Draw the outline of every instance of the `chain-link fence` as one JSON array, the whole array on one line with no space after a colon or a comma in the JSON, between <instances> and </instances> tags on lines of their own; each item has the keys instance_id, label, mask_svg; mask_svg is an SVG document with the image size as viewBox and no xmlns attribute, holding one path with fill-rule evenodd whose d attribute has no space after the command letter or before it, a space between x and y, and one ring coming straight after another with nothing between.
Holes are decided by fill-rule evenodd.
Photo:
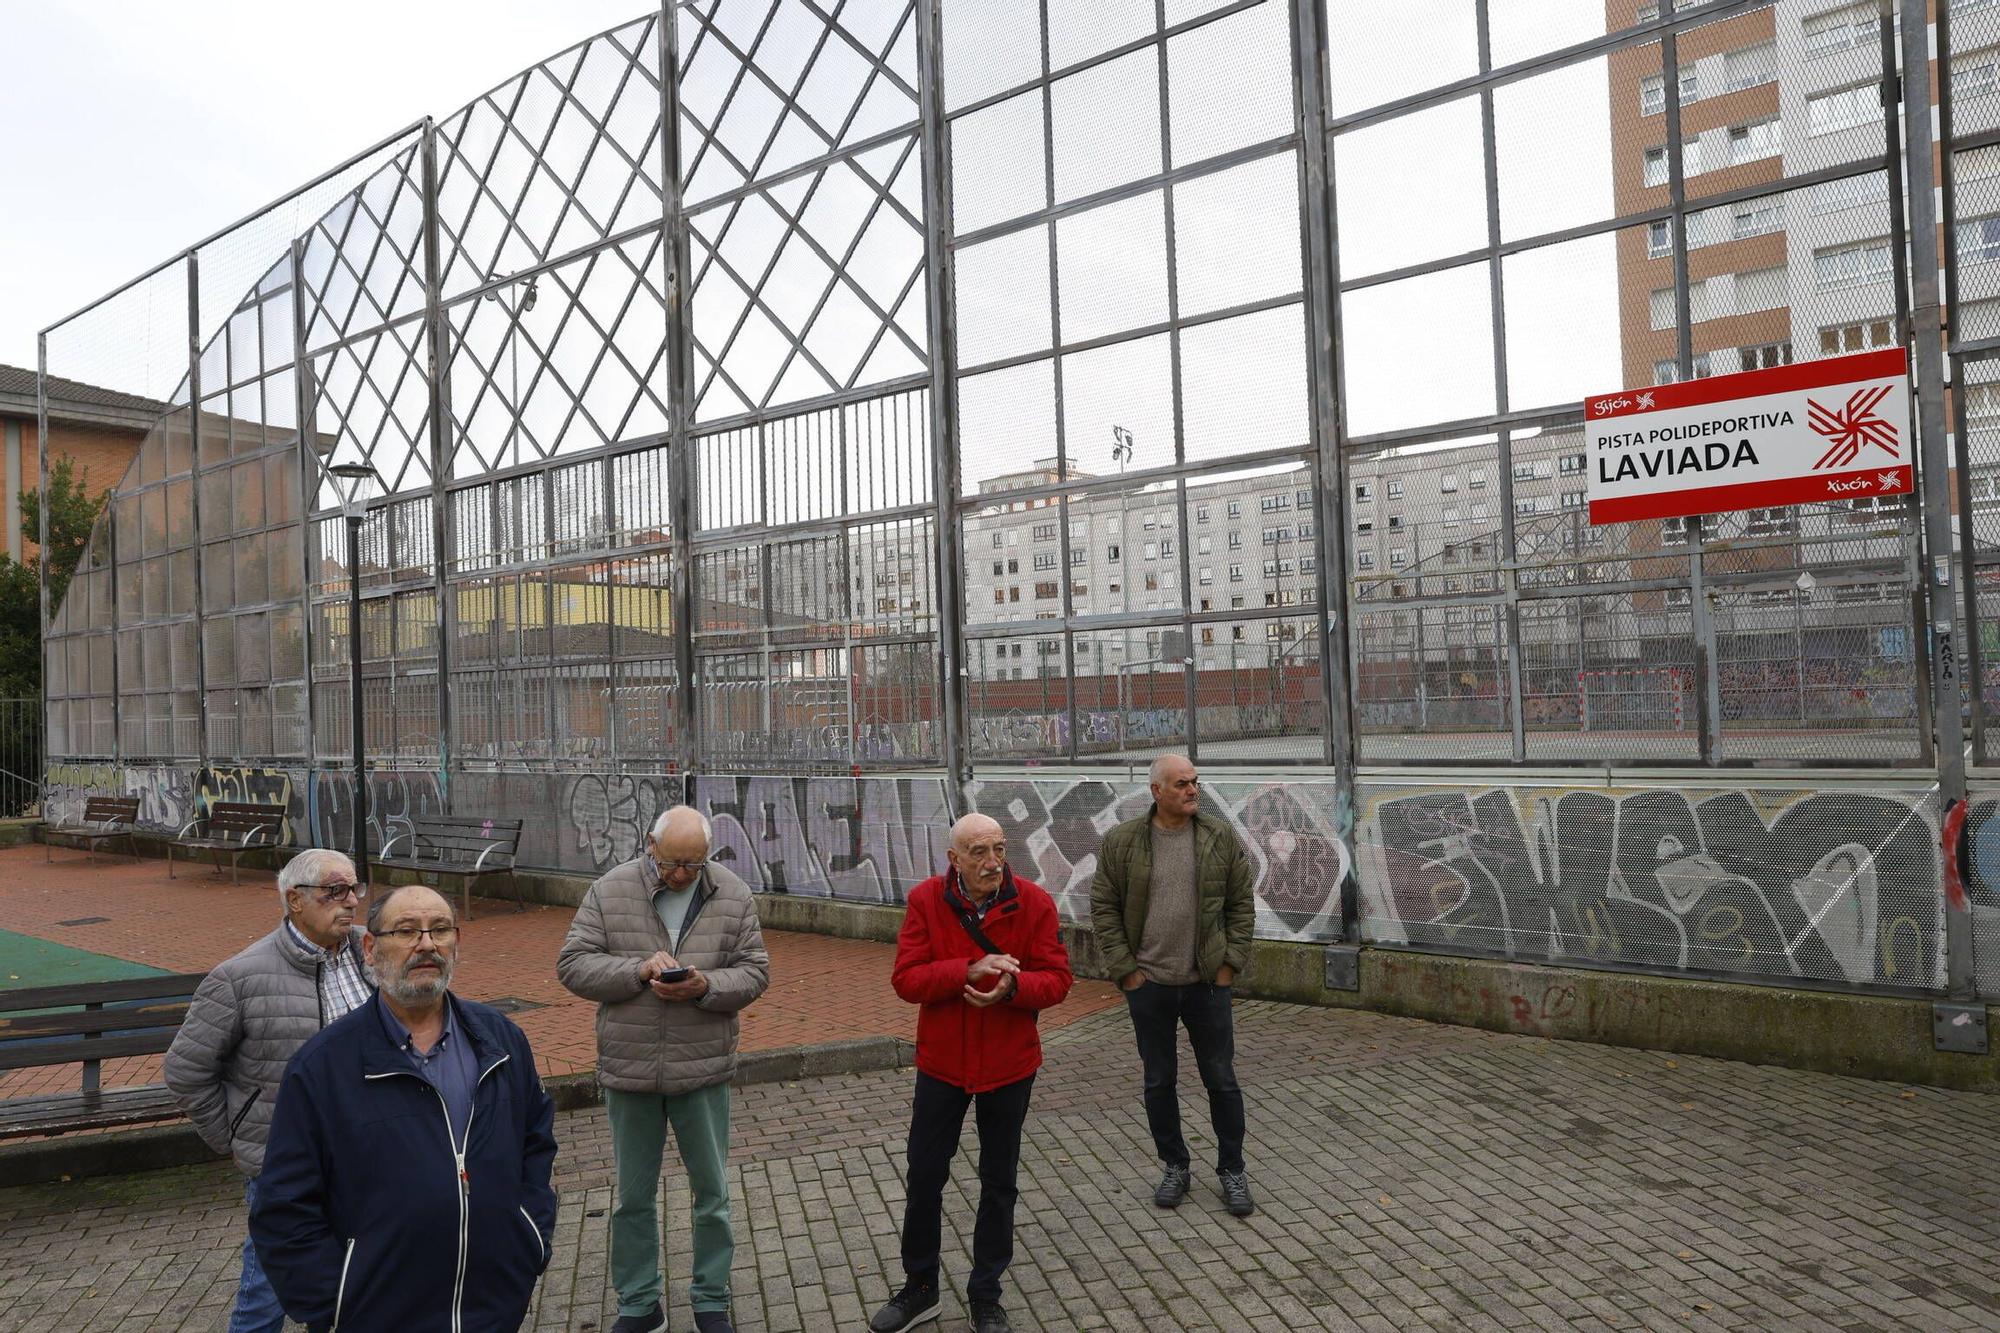
<instances>
[{"instance_id":1,"label":"chain-link fence","mask_svg":"<svg viewBox=\"0 0 2000 1333\"><path fill-rule=\"evenodd\" d=\"M1351 779L1355 768L1875 769L1929 828L1964 791L1961 724L1980 764L2000 663L1983 600L2000 579L1985 529L2000 440L2000 321L1984 327L2000 150L2000 6L1985 0L1590 0L1153 0L1087 6L1030 0L698 0L642 15L512 77L455 114L414 127L45 334L46 374L151 397L159 414L49 629L50 754L131 764L296 769L306 802L351 759L354 708L376 767L429 775L441 805L527 777L583 803L563 862L599 860L602 790L629 775L946 773L951 785L1040 763L1125 770L1171 748L1215 765ZM1920 495L1592 526L1579 404L1587 395L1888 347L1912 349L1921 404L1951 416L1957 466L1924 468ZM353 553L330 466L368 469ZM1375 900L1395 936L1423 903L1399 887ZM360 682L351 676L350 579L361 583ZM1791 942L1775 951L1791 971L1842 980ZM1348 847L1370 814L1352 799L1331 817ZM1943 909L1922 924L1926 967L1942 958ZM1943 264L1942 302L1922 300L1928 259ZM1931 198L1931 109L1946 148ZM1903 52L1942 51L1934 83ZM1919 317L1943 309L1947 356ZM1960 659L1979 685L1959 718Z\"/></svg>"}]
</instances>

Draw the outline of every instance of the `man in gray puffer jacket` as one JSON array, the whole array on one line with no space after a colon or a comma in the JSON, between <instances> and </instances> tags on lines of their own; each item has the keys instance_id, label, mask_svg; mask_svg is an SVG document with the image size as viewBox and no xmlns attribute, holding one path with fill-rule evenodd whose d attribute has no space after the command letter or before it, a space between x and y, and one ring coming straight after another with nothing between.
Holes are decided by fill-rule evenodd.
<instances>
[{"instance_id":1,"label":"man in gray puffer jacket","mask_svg":"<svg viewBox=\"0 0 2000 1333\"><path fill-rule=\"evenodd\" d=\"M560 980L574 994L597 1003L598 1081L605 1091L617 1176L609 1261L620 1314L610 1333L658 1333L666 1328L656 1200L666 1130L670 1124L692 1193L692 1306L698 1333L728 1333L733 1238L726 1171L731 1080L736 1068L739 1011L763 994L770 970L750 890L736 874L711 862L709 822L693 808L676 805L663 813L649 834L642 855L607 872L588 889L557 960Z\"/></svg>"},{"instance_id":2,"label":"man in gray puffer jacket","mask_svg":"<svg viewBox=\"0 0 2000 1333\"><path fill-rule=\"evenodd\" d=\"M354 919L363 897L352 860L338 851L311 849L294 856L278 875L278 892L285 916L278 928L214 968L201 983L164 1061L164 1079L209 1147L231 1155L246 1179L246 1205L253 1202L278 1089L290 1057L321 1029L367 1001L375 988ZM283 1327L284 1313L247 1238L237 1298L228 1326L230 1333L275 1333Z\"/></svg>"}]
</instances>

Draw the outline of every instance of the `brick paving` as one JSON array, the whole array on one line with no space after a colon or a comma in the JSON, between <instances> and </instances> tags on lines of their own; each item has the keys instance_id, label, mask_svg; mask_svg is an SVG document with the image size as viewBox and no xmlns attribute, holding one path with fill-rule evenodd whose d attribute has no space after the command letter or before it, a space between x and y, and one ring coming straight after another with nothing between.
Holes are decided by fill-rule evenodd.
<instances>
[{"instance_id":1,"label":"brick paving","mask_svg":"<svg viewBox=\"0 0 2000 1333\"><path fill-rule=\"evenodd\" d=\"M1250 1095L1249 1159L1262 1208L1247 1221L1227 1216L1206 1169L1177 1213L1155 1211L1137 1062L1122 1012L1099 1012L1052 1032L1025 1144L1018 1252L1006 1299L1020 1329L1686 1329L1921 1330L2000 1328L2000 1099L1710 1060L1500 1035L1369 1014L1246 1001L1237 1007L1239 1066ZM731 1180L737 1202L737 1319L744 1330L856 1329L894 1285L908 1070L739 1089ZM231 1296L242 1218L235 1176L222 1165L0 1191L0 1330L217 1329ZM563 1115L557 1255L540 1289L532 1328L602 1331L615 1315L605 1284L611 1154L601 1110ZM664 1186L673 1328L686 1330L687 1192L671 1172ZM973 1163L961 1154L947 1198L947 1277L964 1282ZM1183 1101L1196 1154L1212 1150L1198 1085ZM963 1300L953 1292L941 1328L964 1328Z\"/></svg>"},{"instance_id":2,"label":"brick paving","mask_svg":"<svg viewBox=\"0 0 2000 1333\"><path fill-rule=\"evenodd\" d=\"M80 854L57 851L54 865L45 864L40 846L0 849L0 928L176 972L203 972L271 929L277 921L275 875L245 869L239 886L201 866L179 868L170 880L163 860L100 857L93 866ZM772 961L772 987L742 1018L742 1049L753 1051L879 1035L915 1039L915 1009L896 998L887 983L895 949L889 944L774 931L765 934ZM474 899L473 920L466 926L454 990L476 1000L513 997L540 1006L514 1015L534 1046L543 1076L586 1072L594 1066L593 1005L566 992L553 967L572 915L571 909L536 905L517 912L511 903ZM79 1066L0 1072L0 1098L73 1089L79 1085ZM1046 1020L1057 1027L1118 1003L1116 989L1104 982L1080 982L1070 1002ZM159 1058L149 1057L105 1062L102 1077L106 1088L158 1081ZM54 978L0 978L0 986L53 984ZM77 927L60 924L93 916L105 920Z\"/></svg>"}]
</instances>

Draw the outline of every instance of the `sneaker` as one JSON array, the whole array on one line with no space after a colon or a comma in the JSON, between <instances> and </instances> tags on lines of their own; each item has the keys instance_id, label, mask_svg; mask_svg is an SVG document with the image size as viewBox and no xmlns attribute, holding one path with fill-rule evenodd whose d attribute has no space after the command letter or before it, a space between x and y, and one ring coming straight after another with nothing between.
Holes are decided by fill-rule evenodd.
<instances>
[{"instance_id":1,"label":"sneaker","mask_svg":"<svg viewBox=\"0 0 2000 1333\"><path fill-rule=\"evenodd\" d=\"M974 1301L970 1303L973 1333L1012 1333L1011 1326L1003 1307L997 1302L987 1301Z\"/></svg>"},{"instance_id":2,"label":"sneaker","mask_svg":"<svg viewBox=\"0 0 2000 1333\"><path fill-rule=\"evenodd\" d=\"M694 1321L697 1333L735 1333L733 1324L727 1311L705 1310L694 1312Z\"/></svg>"},{"instance_id":3,"label":"sneaker","mask_svg":"<svg viewBox=\"0 0 2000 1333\"><path fill-rule=\"evenodd\" d=\"M1233 1171L1223 1170L1218 1172L1220 1186L1228 1211L1233 1215L1241 1217L1250 1215L1256 1210L1246 1172L1242 1170Z\"/></svg>"},{"instance_id":4,"label":"sneaker","mask_svg":"<svg viewBox=\"0 0 2000 1333\"><path fill-rule=\"evenodd\" d=\"M871 1317L869 1327L872 1333L895 1333L936 1318L941 1308L936 1283L923 1283L913 1280L905 1283L904 1287Z\"/></svg>"},{"instance_id":5,"label":"sneaker","mask_svg":"<svg viewBox=\"0 0 2000 1333\"><path fill-rule=\"evenodd\" d=\"M1171 1209L1183 1202L1189 1192L1191 1179L1189 1167L1163 1163L1163 1172L1152 1199L1158 1207Z\"/></svg>"},{"instance_id":6,"label":"sneaker","mask_svg":"<svg viewBox=\"0 0 2000 1333\"><path fill-rule=\"evenodd\" d=\"M649 1311L639 1315L620 1315L611 1328L610 1333L666 1333L667 1319L660 1304L656 1302Z\"/></svg>"}]
</instances>

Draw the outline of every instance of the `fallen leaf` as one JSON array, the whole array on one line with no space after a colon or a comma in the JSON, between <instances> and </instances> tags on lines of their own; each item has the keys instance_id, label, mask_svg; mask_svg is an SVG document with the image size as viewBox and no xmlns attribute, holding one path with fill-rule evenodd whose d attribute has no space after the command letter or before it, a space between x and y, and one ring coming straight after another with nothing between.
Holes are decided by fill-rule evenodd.
<instances>
[{"instance_id":1,"label":"fallen leaf","mask_svg":"<svg viewBox=\"0 0 2000 1333\"><path fill-rule=\"evenodd\" d=\"M1384 1206L1388 1206L1392 1204L1391 1196L1384 1194L1378 1199L1378 1203Z\"/></svg>"},{"instance_id":2,"label":"fallen leaf","mask_svg":"<svg viewBox=\"0 0 2000 1333\"><path fill-rule=\"evenodd\" d=\"M1690 1111L1696 1108L1692 1102L1685 1102L1680 1104L1681 1109L1685 1111Z\"/></svg>"},{"instance_id":3,"label":"fallen leaf","mask_svg":"<svg viewBox=\"0 0 2000 1333\"><path fill-rule=\"evenodd\" d=\"M1917 1094L1913 1091L1905 1091L1900 1094L1900 1098L1906 1100L1914 1099Z\"/></svg>"},{"instance_id":4,"label":"fallen leaf","mask_svg":"<svg viewBox=\"0 0 2000 1333\"><path fill-rule=\"evenodd\" d=\"M1674 1070L1678 1069L1678 1065L1676 1061L1672 1060L1667 1060L1665 1063L1665 1067L1670 1070Z\"/></svg>"},{"instance_id":5,"label":"fallen leaf","mask_svg":"<svg viewBox=\"0 0 2000 1333\"><path fill-rule=\"evenodd\" d=\"M1703 1311L1709 1311L1714 1308L1712 1304L1698 1301L1695 1304L1696 1309Z\"/></svg>"},{"instance_id":6,"label":"fallen leaf","mask_svg":"<svg viewBox=\"0 0 2000 1333\"><path fill-rule=\"evenodd\" d=\"M1692 1251L1684 1249L1676 1253L1676 1258L1683 1260L1689 1260L1695 1257Z\"/></svg>"}]
</instances>

